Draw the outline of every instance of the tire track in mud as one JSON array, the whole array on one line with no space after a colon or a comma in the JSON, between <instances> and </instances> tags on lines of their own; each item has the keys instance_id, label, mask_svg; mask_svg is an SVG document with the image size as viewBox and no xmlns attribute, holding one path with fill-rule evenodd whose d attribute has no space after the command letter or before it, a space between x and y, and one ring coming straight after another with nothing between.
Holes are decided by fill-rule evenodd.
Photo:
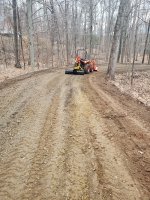
<instances>
[{"instance_id":1,"label":"tire track in mud","mask_svg":"<svg viewBox=\"0 0 150 200\"><path fill-rule=\"evenodd\" d=\"M5 151L3 151L1 155L0 170L0 198L7 199L11 198L20 199L20 194L24 188L30 167L35 151L37 147L37 142L39 138L41 127L45 118L48 108L51 104L52 99L56 94L59 89L65 80L65 78L59 75L60 80L56 79L57 80L50 82L48 78L47 81L43 82L43 85L40 86L37 91L33 96L21 113L20 114L24 117L15 130L13 126L13 130L17 136L13 137L12 143L8 143L5 147ZM52 88L50 91L50 87Z\"/></svg>"},{"instance_id":2,"label":"tire track in mud","mask_svg":"<svg viewBox=\"0 0 150 200\"><path fill-rule=\"evenodd\" d=\"M42 199L62 199L63 193L62 195L62 190L64 183L62 180L64 176L65 166L65 161L64 163L65 157L64 148L66 140L67 135L65 130L67 126L66 115L64 112L66 108L66 102L69 100L71 91L71 78L65 82L65 84L57 91L57 95L52 99L52 105L49 109L47 117L41 133L41 138L40 136L38 147L34 157L30 171L28 180L21 199L33 199L37 198Z\"/></svg>"},{"instance_id":3,"label":"tire track in mud","mask_svg":"<svg viewBox=\"0 0 150 200\"><path fill-rule=\"evenodd\" d=\"M0 108L1 117L5 119L8 115L8 118L11 114L12 113L13 115L13 109L14 111L16 107L20 107L19 106L23 100L24 98L25 100L27 96L31 96L31 92L33 93L32 89L34 88L35 90L35 86L39 85L39 82L43 81L42 80L42 75L40 78L41 80L39 80L39 78L40 77L35 77L25 80L20 83L16 82L16 84L7 88L3 88L1 91L0 100L0 102L2 106ZM9 95L12 94L11 96Z\"/></svg>"},{"instance_id":4,"label":"tire track in mud","mask_svg":"<svg viewBox=\"0 0 150 200\"><path fill-rule=\"evenodd\" d=\"M82 79L81 77L75 77L72 83L72 92L71 99L68 103L68 109L67 107L69 125L68 132L68 140L66 144L65 157L66 157L65 161L66 171L64 182L65 182L65 193L63 197L65 197L63 199L73 200L80 199L84 200L86 199L90 199L89 183L88 178L89 178L87 170L88 170L88 164L85 152L88 145L87 143L87 139L85 133L85 119L83 115L82 108L83 103L84 103L80 97L80 89L82 82L81 83Z\"/></svg>"},{"instance_id":5,"label":"tire track in mud","mask_svg":"<svg viewBox=\"0 0 150 200\"><path fill-rule=\"evenodd\" d=\"M70 180L72 181L68 183L69 188L68 191L68 199L120 199L124 200L129 199L140 199L140 195L136 187L134 182L130 176L127 169L124 166L122 159L118 159L120 153L111 142L106 138L104 134L107 130L104 125L102 120L100 121L96 119L99 115L94 108L86 95L87 94L82 91L82 87L77 85L76 91L74 96L75 102L76 107L72 111L72 117L75 121L72 126L72 134L73 140L69 149L68 163L74 163L69 165L69 169L71 178L68 177L67 181ZM116 158L117 162L113 159ZM81 157L80 159L79 154Z\"/></svg>"},{"instance_id":6,"label":"tire track in mud","mask_svg":"<svg viewBox=\"0 0 150 200\"><path fill-rule=\"evenodd\" d=\"M135 198L139 199L140 195L136 187L134 182L128 173L128 170L124 166L124 164L120 158L117 162L120 164L119 168L114 159L115 156L117 158L120 153L115 148L111 143L103 134L106 128L99 126L99 121L96 120L95 117L96 112L87 97L83 92L82 87L82 81L81 84L78 78L78 83L76 80L72 86L72 99L68 105L68 112L71 120L69 121L70 127L70 131L67 133L71 136L67 144L66 153L66 181L66 192L65 199L70 199L74 200L79 199L87 200L92 199L131 199ZM61 199L62 198L57 197L56 199ZM117 172L119 175L115 176ZM113 179L117 176L116 180ZM110 154L111 149L113 151ZM105 158L110 157L107 159Z\"/></svg>"},{"instance_id":7,"label":"tire track in mud","mask_svg":"<svg viewBox=\"0 0 150 200\"><path fill-rule=\"evenodd\" d=\"M38 87L43 84L44 84L45 79L47 82L48 76L50 79L50 83L56 78L60 75L57 73L56 73L52 75L54 76L49 77L49 74L44 77L42 75L39 79L39 77L34 77L30 79L25 80L21 85L17 83L16 84L16 85L1 90L0 103L1 104L0 111L2 119L6 120L8 118L12 115L17 114L15 113L16 109L18 112L21 107L22 109L22 104L26 101L27 103L28 98L32 96L33 92L33 88L35 90L34 93L37 91L38 91ZM13 95L10 95L11 94Z\"/></svg>"},{"instance_id":8,"label":"tire track in mud","mask_svg":"<svg viewBox=\"0 0 150 200\"><path fill-rule=\"evenodd\" d=\"M45 125L46 129L43 130L43 138L47 136L44 145L42 137L40 140L40 144L45 147L44 149L48 151L46 160L42 162L46 162L43 170L40 166L41 166L41 161L37 162L39 163L34 162L32 172L36 174L30 174L31 179L29 179L28 184L22 199L31 199L36 198L43 199L41 198L62 200L63 199L77 199L81 197L83 199L90 199L87 196L89 192L87 186L88 182L87 178L88 178L86 170L87 168L87 164L85 161L86 158L83 152L83 147L86 137L83 138L81 134L80 142L78 139L76 144L76 146L72 140L73 136L74 137L78 138L79 136L77 128L74 123L77 120L73 113L72 107L74 107L74 97L78 94L76 94L78 86L77 82L77 78L73 78L73 80L69 78L66 88L64 85L59 95L54 100L54 106L50 109L49 113L53 113L53 116L49 115ZM37 156L35 156L35 160L42 160L44 156L44 152L41 147L38 150ZM75 136L72 135L75 130ZM73 163L75 156L76 156L75 162ZM54 122L49 125L52 120ZM37 173L35 169L39 169ZM80 125L77 127L81 129ZM40 154L43 152L43 155ZM83 184L85 187L84 189ZM35 178L38 177L38 179Z\"/></svg>"},{"instance_id":9,"label":"tire track in mud","mask_svg":"<svg viewBox=\"0 0 150 200\"><path fill-rule=\"evenodd\" d=\"M149 180L144 173L145 167L143 171L137 171L142 169L141 167L144 162L149 162L149 157L144 158L150 150L144 149L144 155L140 153L140 158L136 155L137 151L143 152L143 149L148 147L148 129L141 124L138 127L136 119L131 116L127 116L122 106L102 90L102 88L97 87L91 78L94 75L88 76L68 76L58 73L52 79L52 74L38 77L37 82L41 80L41 84L35 86L28 92L26 91L23 97L15 101L11 105L16 104L14 111L20 110L8 125L13 135L11 140L7 139L6 143L3 148L0 165L0 199L6 200L10 199L21 200L25 199L32 200L42 199L61 200L131 200L135 199L140 200L149 200L148 185ZM139 159L137 162L133 159ZM44 81L41 77L45 77ZM24 98L27 93L27 98ZM19 117L19 124L17 121Z\"/></svg>"},{"instance_id":10,"label":"tire track in mud","mask_svg":"<svg viewBox=\"0 0 150 200\"><path fill-rule=\"evenodd\" d=\"M128 170L130 175L134 181L141 194L141 199L145 199L149 200L150 189L149 188L150 183L149 174L149 166L150 168L149 162L150 156L149 158L150 152L149 143L150 139L148 133L149 135L149 127L143 126L141 122L140 122L124 110L123 109L123 105L121 108L121 102L116 102L109 96L102 91L101 88L97 87L96 82L93 82L90 77L88 88L92 94L89 98L93 105L98 111L98 112L102 114L103 122L107 128L106 135L108 139L116 144L120 150L122 157L124 161L124 164Z\"/></svg>"},{"instance_id":11,"label":"tire track in mud","mask_svg":"<svg viewBox=\"0 0 150 200\"><path fill-rule=\"evenodd\" d=\"M4 110L2 118L0 120L0 124L2 125L0 131L0 153L5 147L5 143L13 139L17 132L17 128L18 128L21 122L23 122L26 117L26 114L34 115L34 111L30 105L33 100L34 102L34 98L37 100L39 97L40 99L41 95L39 92L42 86L43 85L47 86L47 88L52 85L52 87L56 88L55 87L56 84L57 86L57 81L54 81L59 75L60 74L55 74L51 77L48 76L47 79L43 80L35 81L39 83L34 86L35 80L31 81L33 85L27 89L22 90L22 92L23 94L17 98L16 96L16 103L15 100L12 105L11 103L11 108L5 109ZM12 91L13 93L13 88L8 88L11 95ZM35 98L35 95L33 95L33 89L35 94L37 95L37 99ZM15 92L10 98L14 98L12 97L17 95L16 94ZM28 112L29 110L29 113L25 113L27 109ZM47 93L51 92L47 89ZM5 102L5 98L4 97L3 103Z\"/></svg>"}]
</instances>

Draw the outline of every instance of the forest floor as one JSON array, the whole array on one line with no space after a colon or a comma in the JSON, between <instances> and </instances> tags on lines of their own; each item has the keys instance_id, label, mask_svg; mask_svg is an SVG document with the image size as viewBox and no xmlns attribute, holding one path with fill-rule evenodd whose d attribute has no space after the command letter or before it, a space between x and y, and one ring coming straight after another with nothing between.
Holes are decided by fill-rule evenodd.
<instances>
[{"instance_id":1,"label":"forest floor","mask_svg":"<svg viewBox=\"0 0 150 200\"><path fill-rule=\"evenodd\" d=\"M134 76L133 85L131 85L131 73L125 73L117 74L113 83L115 85L119 88L121 92L129 95L141 102L147 106L150 106L150 71L145 71L147 72L135 72Z\"/></svg>"},{"instance_id":2,"label":"forest floor","mask_svg":"<svg viewBox=\"0 0 150 200\"><path fill-rule=\"evenodd\" d=\"M30 66L26 66L24 70L24 68L16 68L13 66L11 66L7 67L7 68L2 65L0 65L0 83L4 81L7 81L9 79L14 78L18 76L24 75L32 72L32 68ZM43 67L40 66L39 68L37 67L34 68L35 73L36 71L40 71L45 69L47 68Z\"/></svg>"},{"instance_id":3,"label":"forest floor","mask_svg":"<svg viewBox=\"0 0 150 200\"><path fill-rule=\"evenodd\" d=\"M18 200L51 200L138 200L150 200L150 108L121 93L116 87L104 80L102 72L99 72L83 76L65 75L63 71L56 72L37 74L26 78L14 80L2 85L0 93L0 195L0 199L5 200L13 199Z\"/></svg>"}]
</instances>

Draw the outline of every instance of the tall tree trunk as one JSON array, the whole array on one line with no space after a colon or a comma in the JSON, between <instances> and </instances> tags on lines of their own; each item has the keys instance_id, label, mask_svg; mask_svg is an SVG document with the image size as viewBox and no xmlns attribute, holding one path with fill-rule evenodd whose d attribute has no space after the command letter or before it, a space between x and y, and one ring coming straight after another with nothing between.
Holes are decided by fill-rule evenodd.
<instances>
[{"instance_id":1,"label":"tall tree trunk","mask_svg":"<svg viewBox=\"0 0 150 200\"><path fill-rule=\"evenodd\" d=\"M105 35L105 47L106 57L106 61L108 61L109 57L110 48L111 36L111 8L112 4L111 6L111 0L108 0L108 7L107 20L105 30L106 37Z\"/></svg>"},{"instance_id":2,"label":"tall tree trunk","mask_svg":"<svg viewBox=\"0 0 150 200\"><path fill-rule=\"evenodd\" d=\"M122 48L121 57L121 63L125 62L124 61L125 53L126 44L127 36L127 28L124 33L123 40Z\"/></svg>"},{"instance_id":3,"label":"tall tree trunk","mask_svg":"<svg viewBox=\"0 0 150 200\"><path fill-rule=\"evenodd\" d=\"M54 4L53 0L50 0L51 10L51 54L52 66L53 69L54 65L54 39L56 31L55 28L56 28L55 21L55 17Z\"/></svg>"},{"instance_id":4,"label":"tall tree trunk","mask_svg":"<svg viewBox=\"0 0 150 200\"><path fill-rule=\"evenodd\" d=\"M148 64L149 66L150 64L150 54L149 52Z\"/></svg>"},{"instance_id":5,"label":"tall tree trunk","mask_svg":"<svg viewBox=\"0 0 150 200\"><path fill-rule=\"evenodd\" d=\"M65 37L66 41L66 57L67 63L66 63L68 67L69 61L69 44L68 31L68 22L67 17L68 19L67 15L68 9L68 4L67 0L65 0L65 35L66 39Z\"/></svg>"},{"instance_id":6,"label":"tall tree trunk","mask_svg":"<svg viewBox=\"0 0 150 200\"><path fill-rule=\"evenodd\" d=\"M23 44L22 31L20 22L20 18L18 9L17 7L18 19L18 29L20 33L20 40L21 46L22 56L24 67L25 70L25 62L24 53Z\"/></svg>"},{"instance_id":7,"label":"tall tree trunk","mask_svg":"<svg viewBox=\"0 0 150 200\"><path fill-rule=\"evenodd\" d=\"M118 14L116 22L114 29L114 32L112 44L110 55L108 67L107 74L108 78L113 79L114 79L115 75L115 69L117 60L118 44L119 46L120 33L121 29L122 19L124 15L124 10L125 10L124 8L127 2L126 0L121 0L118 12Z\"/></svg>"},{"instance_id":8,"label":"tall tree trunk","mask_svg":"<svg viewBox=\"0 0 150 200\"><path fill-rule=\"evenodd\" d=\"M89 51L90 56L92 53L93 40L92 42L93 39L93 33L92 35L93 27L93 4L92 0L90 0L90 38Z\"/></svg>"},{"instance_id":9,"label":"tall tree trunk","mask_svg":"<svg viewBox=\"0 0 150 200\"><path fill-rule=\"evenodd\" d=\"M75 54L76 56L77 44L77 0L75 0L75 14L74 27L74 48Z\"/></svg>"},{"instance_id":10,"label":"tall tree trunk","mask_svg":"<svg viewBox=\"0 0 150 200\"><path fill-rule=\"evenodd\" d=\"M136 58L136 54L137 40L138 27L138 23L136 26L135 34L134 45L134 51L133 58L132 67L131 80L131 85L133 85L134 71L134 67Z\"/></svg>"},{"instance_id":11,"label":"tall tree trunk","mask_svg":"<svg viewBox=\"0 0 150 200\"><path fill-rule=\"evenodd\" d=\"M4 59L6 67L7 69L8 64L7 63L6 50L2 36L1 34L1 39L2 47L4 54Z\"/></svg>"},{"instance_id":12,"label":"tall tree trunk","mask_svg":"<svg viewBox=\"0 0 150 200\"><path fill-rule=\"evenodd\" d=\"M122 42L121 46L122 44L121 51L121 63L125 62L124 61L125 51L126 45L127 35L127 31L129 24L129 19L130 15L129 12L131 9L130 1L129 1L125 8L125 13L126 13L123 21L122 34Z\"/></svg>"},{"instance_id":13,"label":"tall tree trunk","mask_svg":"<svg viewBox=\"0 0 150 200\"><path fill-rule=\"evenodd\" d=\"M149 21L148 28L146 37L144 50L142 62L142 64L144 64L146 51L147 50L148 40L150 29L150 19Z\"/></svg>"},{"instance_id":14,"label":"tall tree trunk","mask_svg":"<svg viewBox=\"0 0 150 200\"><path fill-rule=\"evenodd\" d=\"M123 31L122 29L121 33L119 45L119 49L118 53L117 62L119 63L121 55L122 50L123 36Z\"/></svg>"},{"instance_id":15,"label":"tall tree trunk","mask_svg":"<svg viewBox=\"0 0 150 200\"><path fill-rule=\"evenodd\" d=\"M27 8L28 22L29 39L30 54L30 55L32 70L34 70L35 64L34 55L35 57L34 53L35 55L34 50L34 44L33 29L32 14L32 2L31 0L27 0Z\"/></svg>"},{"instance_id":16,"label":"tall tree trunk","mask_svg":"<svg viewBox=\"0 0 150 200\"><path fill-rule=\"evenodd\" d=\"M12 0L13 14L13 21L14 35L14 43L15 57L15 67L17 68L21 68L20 59L19 52L19 48L18 33L18 25L17 20L18 22L17 17L17 4L16 0Z\"/></svg>"},{"instance_id":17,"label":"tall tree trunk","mask_svg":"<svg viewBox=\"0 0 150 200\"><path fill-rule=\"evenodd\" d=\"M100 29L99 42L98 54L100 54L100 52L103 52L103 47L104 49L103 44L103 32L104 18L104 6L102 6L102 11L101 9L102 15L101 20L99 24L100 25Z\"/></svg>"},{"instance_id":18,"label":"tall tree trunk","mask_svg":"<svg viewBox=\"0 0 150 200\"><path fill-rule=\"evenodd\" d=\"M84 48L87 49L87 12L85 10L84 19Z\"/></svg>"}]
</instances>

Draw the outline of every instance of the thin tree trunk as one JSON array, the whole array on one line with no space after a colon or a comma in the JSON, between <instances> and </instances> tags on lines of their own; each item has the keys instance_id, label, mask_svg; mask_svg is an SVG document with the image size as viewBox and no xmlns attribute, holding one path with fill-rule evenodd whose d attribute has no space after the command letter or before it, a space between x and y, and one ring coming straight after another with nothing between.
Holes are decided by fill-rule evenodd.
<instances>
[{"instance_id":1,"label":"thin tree trunk","mask_svg":"<svg viewBox=\"0 0 150 200\"><path fill-rule=\"evenodd\" d=\"M7 65L7 60L5 48L4 42L1 34L1 38L2 46L3 50L5 59L4 58L6 67L7 69L8 63Z\"/></svg>"},{"instance_id":2,"label":"thin tree trunk","mask_svg":"<svg viewBox=\"0 0 150 200\"><path fill-rule=\"evenodd\" d=\"M148 65L150 65L150 52L149 54Z\"/></svg>"},{"instance_id":3,"label":"thin tree trunk","mask_svg":"<svg viewBox=\"0 0 150 200\"><path fill-rule=\"evenodd\" d=\"M122 44L123 36L123 32L122 30L121 34L119 46L118 56L117 59L118 64L119 63L121 55L122 49Z\"/></svg>"},{"instance_id":4,"label":"thin tree trunk","mask_svg":"<svg viewBox=\"0 0 150 200\"><path fill-rule=\"evenodd\" d=\"M21 68L20 60L19 55L19 47L18 34L18 30L17 15L17 2L16 0L12 0L13 14L13 21L14 25L13 23L14 33L14 43L15 57L15 67L17 68Z\"/></svg>"},{"instance_id":5,"label":"thin tree trunk","mask_svg":"<svg viewBox=\"0 0 150 200\"><path fill-rule=\"evenodd\" d=\"M135 32L135 36L134 45L134 53L133 57L132 68L131 81L131 85L133 85L134 73L134 67L136 58L136 54L137 40L138 26L138 24L137 24Z\"/></svg>"},{"instance_id":6,"label":"thin tree trunk","mask_svg":"<svg viewBox=\"0 0 150 200\"><path fill-rule=\"evenodd\" d=\"M99 24L100 24L100 32L99 41L98 54L100 54L101 50L103 53L103 28L104 14L104 7L102 7L102 11L101 9L102 15L101 20Z\"/></svg>"},{"instance_id":7,"label":"thin tree trunk","mask_svg":"<svg viewBox=\"0 0 150 200\"><path fill-rule=\"evenodd\" d=\"M87 49L87 26L86 28L87 24L87 14L85 10L84 23L84 48Z\"/></svg>"},{"instance_id":8,"label":"thin tree trunk","mask_svg":"<svg viewBox=\"0 0 150 200\"><path fill-rule=\"evenodd\" d=\"M76 56L77 44L77 21L76 23L77 19L77 0L75 0L75 14L74 27L74 46L75 54Z\"/></svg>"},{"instance_id":9,"label":"thin tree trunk","mask_svg":"<svg viewBox=\"0 0 150 200\"><path fill-rule=\"evenodd\" d=\"M22 35L22 31L20 23L20 18L18 9L17 7L18 21L18 29L20 33L20 37L21 47L22 55L24 67L25 70L25 60L24 56L23 43Z\"/></svg>"},{"instance_id":10,"label":"thin tree trunk","mask_svg":"<svg viewBox=\"0 0 150 200\"><path fill-rule=\"evenodd\" d=\"M90 42L89 46L90 44L89 49L89 53L91 56L92 53L92 49L93 43L92 39L93 41L93 33L92 35L93 27L93 4L92 0L90 0Z\"/></svg>"},{"instance_id":11,"label":"thin tree trunk","mask_svg":"<svg viewBox=\"0 0 150 200\"><path fill-rule=\"evenodd\" d=\"M39 70L40 66L39 61L40 55L40 51L38 45L39 42L38 33L36 34L37 48L37 65L36 65L38 68Z\"/></svg>"},{"instance_id":12,"label":"thin tree trunk","mask_svg":"<svg viewBox=\"0 0 150 200\"><path fill-rule=\"evenodd\" d=\"M121 58L121 63L125 62L124 61L125 51L126 46L127 34L127 30L125 30L123 41L122 47Z\"/></svg>"},{"instance_id":13,"label":"thin tree trunk","mask_svg":"<svg viewBox=\"0 0 150 200\"><path fill-rule=\"evenodd\" d=\"M121 56L121 63L125 62L124 61L125 51L126 45L127 35L127 31L129 24L129 19L130 15L129 12L131 8L130 2L129 0L128 5L126 5L125 11L126 13L123 21L123 25L122 32L123 30L122 37L122 41Z\"/></svg>"},{"instance_id":14,"label":"thin tree trunk","mask_svg":"<svg viewBox=\"0 0 150 200\"><path fill-rule=\"evenodd\" d=\"M54 42L55 28L55 22L54 9L54 5L53 0L50 0L51 6L51 54L52 68L54 67Z\"/></svg>"},{"instance_id":15,"label":"thin tree trunk","mask_svg":"<svg viewBox=\"0 0 150 200\"><path fill-rule=\"evenodd\" d=\"M150 19L149 21L148 28L146 37L144 50L142 62L142 64L144 64L146 51L147 50L148 40L150 29Z\"/></svg>"},{"instance_id":16,"label":"thin tree trunk","mask_svg":"<svg viewBox=\"0 0 150 200\"><path fill-rule=\"evenodd\" d=\"M141 2L141 0L139 0L139 3L137 8L136 11L137 14L135 16L137 15L138 19L137 23L136 21L135 33L134 46L132 47L134 47L133 51L134 49L133 54L133 59L132 66L131 81L131 85L133 85L134 73L134 67L136 58L136 54L137 48L136 50L137 46L137 43L138 29L139 13Z\"/></svg>"},{"instance_id":17,"label":"thin tree trunk","mask_svg":"<svg viewBox=\"0 0 150 200\"><path fill-rule=\"evenodd\" d=\"M31 0L27 0L27 7L28 21L29 38L30 55L32 69L33 71L35 66L34 55L35 57L34 48L34 44L33 29L32 14L32 2Z\"/></svg>"},{"instance_id":18,"label":"thin tree trunk","mask_svg":"<svg viewBox=\"0 0 150 200\"><path fill-rule=\"evenodd\" d=\"M65 0L65 33L66 39L65 37L66 41L66 55L67 63L66 63L68 67L69 63L69 43L68 39L69 41L68 34L68 23L67 19L68 5L67 0Z\"/></svg>"}]
</instances>

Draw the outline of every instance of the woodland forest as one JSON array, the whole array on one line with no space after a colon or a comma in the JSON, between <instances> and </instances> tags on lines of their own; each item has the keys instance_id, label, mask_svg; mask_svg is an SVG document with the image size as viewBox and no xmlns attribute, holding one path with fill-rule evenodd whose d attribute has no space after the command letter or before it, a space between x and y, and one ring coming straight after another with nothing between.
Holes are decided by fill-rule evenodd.
<instances>
[{"instance_id":1,"label":"woodland forest","mask_svg":"<svg viewBox=\"0 0 150 200\"><path fill-rule=\"evenodd\" d=\"M87 50L89 56L97 60L97 64L100 65L99 60L101 59L108 64L108 70L107 72L112 79L114 75L116 63L129 63L133 66L136 61L143 64L145 63L150 64L150 39L149 35L150 29L150 0L75 0L8 0L0 0L0 38L0 64L7 68L11 64L16 67L27 67L31 65L33 69L39 66L44 66L50 68L60 68L71 64L78 48L83 48Z\"/></svg>"}]
</instances>

